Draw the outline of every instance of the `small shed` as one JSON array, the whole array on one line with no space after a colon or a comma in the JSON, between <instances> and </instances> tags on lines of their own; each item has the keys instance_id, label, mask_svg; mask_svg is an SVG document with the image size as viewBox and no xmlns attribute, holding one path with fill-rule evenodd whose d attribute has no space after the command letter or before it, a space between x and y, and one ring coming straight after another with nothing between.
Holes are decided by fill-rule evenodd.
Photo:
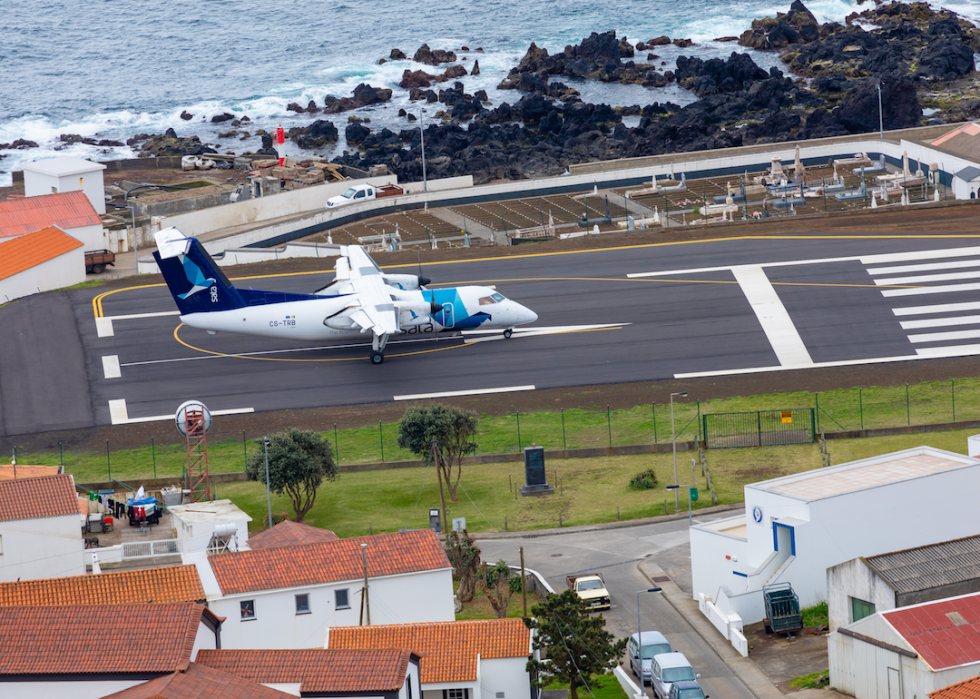
<instances>
[{"instance_id":1,"label":"small shed","mask_svg":"<svg viewBox=\"0 0 980 699\"><path fill-rule=\"evenodd\" d=\"M27 163L23 166L25 190L25 196L29 197L81 190L86 194L96 212L103 215L106 211L103 172L107 167L100 163L96 163L75 157L67 156Z\"/></svg>"},{"instance_id":2,"label":"small shed","mask_svg":"<svg viewBox=\"0 0 980 699\"><path fill-rule=\"evenodd\" d=\"M225 541L229 550L234 551L246 548L244 544L248 539L248 524L253 519L228 499L187 504L167 507L172 515L177 538L181 540L182 552L186 554L206 551L211 543L217 529ZM233 528L233 533L229 535L230 528Z\"/></svg>"},{"instance_id":3,"label":"small shed","mask_svg":"<svg viewBox=\"0 0 980 699\"><path fill-rule=\"evenodd\" d=\"M962 538L873 556L855 558L827 569L827 580L829 623L831 631L859 620L874 613L980 591L980 535Z\"/></svg>"},{"instance_id":4,"label":"small shed","mask_svg":"<svg viewBox=\"0 0 980 699\"><path fill-rule=\"evenodd\" d=\"M980 187L980 168L973 166L968 166L956 172L953 179L952 186L954 197L957 199L966 199L975 198Z\"/></svg>"},{"instance_id":5,"label":"small shed","mask_svg":"<svg viewBox=\"0 0 980 699\"><path fill-rule=\"evenodd\" d=\"M4 303L42 291L48 291L84 282L86 277L83 244L57 227L52 226L29 234L5 240L0 237L0 303Z\"/></svg>"},{"instance_id":6,"label":"small shed","mask_svg":"<svg viewBox=\"0 0 980 699\"><path fill-rule=\"evenodd\" d=\"M857 699L912 699L929 695L944 687L976 676L980 668L980 594L971 594L874 614L846 626L842 626L828 636L830 684L840 692L851 695Z\"/></svg>"}]
</instances>

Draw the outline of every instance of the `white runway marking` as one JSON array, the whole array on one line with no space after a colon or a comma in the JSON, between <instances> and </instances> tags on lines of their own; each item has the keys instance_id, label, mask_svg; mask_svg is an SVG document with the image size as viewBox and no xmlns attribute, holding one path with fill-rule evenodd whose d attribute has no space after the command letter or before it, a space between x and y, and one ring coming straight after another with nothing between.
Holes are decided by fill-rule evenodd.
<instances>
[{"instance_id":1,"label":"white runway marking","mask_svg":"<svg viewBox=\"0 0 980 699\"><path fill-rule=\"evenodd\" d=\"M121 373L118 355L108 355L102 357L104 375L106 379L121 378Z\"/></svg>"},{"instance_id":2,"label":"white runway marking","mask_svg":"<svg viewBox=\"0 0 980 699\"><path fill-rule=\"evenodd\" d=\"M980 324L980 315L968 316L911 321L905 321L900 323L901 327L906 330L963 325Z\"/></svg>"},{"instance_id":3,"label":"white runway marking","mask_svg":"<svg viewBox=\"0 0 980 699\"><path fill-rule=\"evenodd\" d=\"M980 283L971 283L969 284L956 284L917 288L897 289L890 289L882 290L882 295L887 298L895 297L942 293L949 293L980 290Z\"/></svg>"},{"instance_id":4,"label":"white runway marking","mask_svg":"<svg viewBox=\"0 0 980 699\"><path fill-rule=\"evenodd\" d=\"M181 313L178 311L169 311L167 312L159 312L110 316L105 316L110 320L127 320L147 318L171 316L176 316Z\"/></svg>"},{"instance_id":5,"label":"white runway marking","mask_svg":"<svg viewBox=\"0 0 980 699\"><path fill-rule=\"evenodd\" d=\"M931 271L970 267L980 267L980 260L971 260L967 261L931 263L916 265L908 265L868 269L867 272L872 275L879 274L894 274Z\"/></svg>"},{"instance_id":6,"label":"white runway marking","mask_svg":"<svg viewBox=\"0 0 980 699\"><path fill-rule=\"evenodd\" d=\"M956 272L944 274L922 275L917 275L902 277L893 277L873 280L876 285L901 285L960 280L980 278L980 271L971 271L969 272Z\"/></svg>"},{"instance_id":7,"label":"white runway marking","mask_svg":"<svg viewBox=\"0 0 980 699\"><path fill-rule=\"evenodd\" d=\"M916 350L918 358L944 358L962 356L967 356L980 354L980 345L974 344L972 345L964 345L944 347L920 348Z\"/></svg>"},{"instance_id":8,"label":"white runway marking","mask_svg":"<svg viewBox=\"0 0 980 699\"><path fill-rule=\"evenodd\" d=\"M954 340L971 339L980 338L980 330L969 330L967 331L956 331L933 333L929 333L909 335L908 338L912 343L931 342L941 342Z\"/></svg>"},{"instance_id":9,"label":"white runway marking","mask_svg":"<svg viewBox=\"0 0 980 699\"><path fill-rule=\"evenodd\" d=\"M129 418L127 405L125 399L108 400L109 405L111 422L113 425L124 424L131 424L148 422L174 420L174 414L136 418ZM254 413L254 408L215 410L210 411L212 416L217 416Z\"/></svg>"},{"instance_id":10,"label":"white runway marking","mask_svg":"<svg viewBox=\"0 0 980 699\"><path fill-rule=\"evenodd\" d=\"M110 337L114 336L114 332L111 318L96 318L95 323L96 321L97 336L101 338L104 337Z\"/></svg>"},{"instance_id":11,"label":"white runway marking","mask_svg":"<svg viewBox=\"0 0 980 699\"><path fill-rule=\"evenodd\" d=\"M942 304L892 309L896 316L903 316L934 313L941 313L980 310L980 302L963 302L965 303Z\"/></svg>"},{"instance_id":12,"label":"white runway marking","mask_svg":"<svg viewBox=\"0 0 980 699\"><path fill-rule=\"evenodd\" d=\"M545 335L568 333L582 331L597 330L624 327L631 323L614 323L612 324L582 325L556 326L531 328L514 328L512 339ZM467 344L490 341L505 340L502 329L486 330L475 329L461 331ZM470 339L468 335L479 335L484 336Z\"/></svg>"},{"instance_id":13,"label":"white runway marking","mask_svg":"<svg viewBox=\"0 0 980 699\"><path fill-rule=\"evenodd\" d=\"M466 390L435 393L394 396L393 399L397 401L408 400L415 400L433 398L443 398L461 396L492 394L521 391L530 391L535 390L535 385L529 385L525 386L519 386L499 388Z\"/></svg>"},{"instance_id":14,"label":"white runway marking","mask_svg":"<svg viewBox=\"0 0 980 699\"><path fill-rule=\"evenodd\" d=\"M781 365L805 366L814 364L804 343L784 306L762 268L758 266L737 266L732 268L734 276L756 315Z\"/></svg>"}]
</instances>

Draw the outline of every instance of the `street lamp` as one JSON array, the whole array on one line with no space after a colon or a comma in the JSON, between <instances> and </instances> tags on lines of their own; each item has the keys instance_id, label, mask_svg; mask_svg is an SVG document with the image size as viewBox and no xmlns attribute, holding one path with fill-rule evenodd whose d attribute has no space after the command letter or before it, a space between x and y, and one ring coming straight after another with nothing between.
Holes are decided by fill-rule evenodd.
<instances>
[{"instance_id":1,"label":"street lamp","mask_svg":"<svg viewBox=\"0 0 980 699\"><path fill-rule=\"evenodd\" d=\"M639 674L641 694L645 696L643 689L644 680L643 679L642 635L641 628L641 622L639 602L639 595L643 593L659 592L663 589L656 585L655 587L644 590L637 591L636 595L637 603L637 626L638 630L637 639L637 650L638 656Z\"/></svg>"},{"instance_id":2,"label":"street lamp","mask_svg":"<svg viewBox=\"0 0 980 699\"><path fill-rule=\"evenodd\" d=\"M264 439L265 459L265 464L267 488L268 516L268 527L271 529L273 525L272 522L271 493L269 470L269 466L268 447L270 443L269 437Z\"/></svg>"},{"instance_id":3,"label":"street lamp","mask_svg":"<svg viewBox=\"0 0 980 699\"><path fill-rule=\"evenodd\" d=\"M881 85L880 81L876 86L877 88L879 107L879 126L880 140L883 140L883 119L882 104L881 89Z\"/></svg>"},{"instance_id":4,"label":"street lamp","mask_svg":"<svg viewBox=\"0 0 980 699\"><path fill-rule=\"evenodd\" d=\"M674 396L683 397L688 396L687 392L670 393L671 426L672 424L672 441L673 459L674 475L675 485L678 481L676 447L676 436L674 422L673 399ZM679 494L675 492L675 513L679 506Z\"/></svg>"},{"instance_id":5,"label":"street lamp","mask_svg":"<svg viewBox=\"0 0 980 699\"><path fill-rule=\"evenodd\" d=\"M424 148L424 132L423 119L424 109L420 108L419 111L419 117L420 135L421 149L423 173L423 184L424 192L427 192L427 185L426 168Z\"/></svg>"},{"instance_id":6,"label":"street lamp","mask_svg":"<svg viewBox=\"0 0 980 699\"><path fill-rule=\"evenodd\" d=\"M678 492L680 488L684 488L688 489L689 511L689 528L692 527L691 500L691 490L693 486L681 484L682 485L667 485L665 489L671 490L675 490L675 499L678 498Z\"/></svg>"}]
</instances>

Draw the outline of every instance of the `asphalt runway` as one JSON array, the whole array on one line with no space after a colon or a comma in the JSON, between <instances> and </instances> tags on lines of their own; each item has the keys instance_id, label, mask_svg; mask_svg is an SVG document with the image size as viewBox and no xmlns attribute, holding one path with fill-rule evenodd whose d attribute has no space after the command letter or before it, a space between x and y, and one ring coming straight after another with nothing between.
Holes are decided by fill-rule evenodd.
<instances>
[{"instance_id":1,"label":"asphalt runway","mask_svg":"<svg viewBox=\"0 0 980 699\"><path fill-rule=\"evenodd\" d=\"M472 283L487 284L534 310L540 318L531 329L563 328L558 332L512 337L471 335L468 343L454 334L427 341L391 341L382 366L369 363L369 345L315 347L307 343L206 332L180 326L172 299L164 286L123 290L82 289L70 292L83 350L96 424L119 424L170 415L184 399L201 399L214 411L260 411L392 401L395 397L517 388L545 388L980 354L980 235L812 236L731 239L540 255L531 250L524 256L426 265L424 272L439 286ZM332 271L240 280L235 285L278 291L311 292L332 280Z\"/></svg>"}]
</instances>

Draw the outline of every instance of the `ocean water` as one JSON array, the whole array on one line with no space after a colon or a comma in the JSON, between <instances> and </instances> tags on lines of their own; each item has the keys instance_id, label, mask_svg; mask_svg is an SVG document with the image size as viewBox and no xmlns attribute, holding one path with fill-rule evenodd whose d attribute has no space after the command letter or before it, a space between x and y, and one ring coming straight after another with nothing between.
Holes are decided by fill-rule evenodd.
<instances>
[{"instance_id":1,"label":"ocean water","mask_svg":"<svg viewBox=\"0 0 980 699\"><path fill-rule=\"evenodd\" d=\"M520 93L495 90L500 80L518 63L532 41L554 53L594 32L614 30L634 43L663 35L692 38L698 46L689 48L657 47L654 51L671 69L678 54L727 57L732 51L745 51L734 43L712 42L715 37L739 35L753 19L788 10L790 1L750 0L668 2L664 0L605 0L599 4L567 0L385 1L241 0L3 0L4 22L0 24L0 144L23 138L39 143L38 149L0 151L0 187L10 183L10 173L24 162L63 154L96 159L133 157L132 148L60 147L61 133L123 141L137 133L160 133L172 126L180 136L196 134L221 152L255 150L260 139L218 139L217 134L232 128L227 124L211 125L210 117L226 111L252 119L248 131L309 124L313 117L286 112L287 103L314 100L322 107L324 95L348 96L359 82L395 89L391 103L354 112L371 120L371 127L405 128L409 122L396 116L399 108L419 109L397 85L405 68L442 72L407 60L377 65L396 46L410 57L421 44L456 51L467 70L479 59L481 76L462 78L468 92L485 89L494 105L519 99ZM580 90L585 101L626 105L668 100L683 104L695 98L674 85L659 89L563 81ZM840 20L858 7L853 0L817 0L806 3L819 21ZM980 0L956 0L942 5L971 19L980 17ZM773 53L751 52L756 62L766 68L780 63ZM325 117L335 121L342 134L349 112ZM184 109L196 116L189 123L178 116ZM347 147L342 138L329 156ZM459 53L463 45L484 52ZM443 107L428 105L428 115Z\"/></svg>"}]
</instances>

